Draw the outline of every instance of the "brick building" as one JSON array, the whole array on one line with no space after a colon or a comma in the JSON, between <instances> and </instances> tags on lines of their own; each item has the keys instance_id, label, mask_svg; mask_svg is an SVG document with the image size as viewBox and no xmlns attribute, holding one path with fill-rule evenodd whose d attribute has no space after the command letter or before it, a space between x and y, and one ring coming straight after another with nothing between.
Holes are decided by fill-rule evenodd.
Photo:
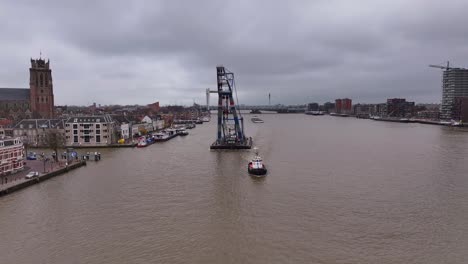
<instances>
[{"instance_id":1,"label":"brick building","mask_svg":"<svg viewBox=\"0 0 468 264\"><path fill-rule=\"evenodd\" d=\"M24 161L24 148L23 144L19 138L13 139L6 139L0 140L0 176L6 175L24 169L23 159Z\"/></svg>"},{"instance_id":2,"label":"brick building","mask_svg":"<svg viewBox=\"0 0 468 264\"><path fill-rule=\"evenodd\" d=\"M345 99L336 99L335 102L335 112L339 114L348 114L352 113L353 109L352 108L352 100L348 98L343 98Z\"/></svg>"},{"instance_id":3,"label":"brick building","mask_svg":"<svg viewBox=\"0 0 468 264\"><path fill-rule=\"evenodd\" d=\"M337 113L341 113L342 111L342 100L340 99L336 99L335 102L335 112Z\"/></svg>"},{"instance_id":4,"label":"brick building","mask_svg":"<svg viewBox=\"0 0 468 264\"><path fill-rule=\"evenodd\" d=\"M50 62L40 58L38 59L31 59L31 63L29 83L29 88L0 88L0 117L10 117L14 119L20 119L28 117L43 118L52 118L54 115L54 99L52 79L52 75L50 67Z\"/></svg>"},{"instance_id":5,"label":"brick building","mask_svg":"<svg viewBox=\"0 0 468 264\"><path fill-rule=\"evenodd\" d=\"M468 123L468 97L455 97L455 102L453 108L453 114L452 116L454 121L461 121L464 123Z\"/></svg>"}]
</instances>

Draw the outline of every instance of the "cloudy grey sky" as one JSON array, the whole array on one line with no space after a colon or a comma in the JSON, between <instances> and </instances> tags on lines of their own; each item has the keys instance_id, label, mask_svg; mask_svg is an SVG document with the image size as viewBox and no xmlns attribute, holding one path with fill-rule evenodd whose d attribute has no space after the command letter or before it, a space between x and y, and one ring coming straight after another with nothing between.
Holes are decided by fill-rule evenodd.
<instances>
[{"instance_id":1,"label":"cloudy grey sky","mask_svg":"<svg viewBox=\"0 0 468 264\"><path fill-rule=\"evenodd\" d=\"M204 102L206 88L216 88L216 64L223 64L235 73L240 103L251 104L267 104L270 91L273 103L292 104L333 100L338 97L350 97L355 102L380 102L389 97L403 97L420 102L439 102L441 95L441 73L439 69L427 68L427 64L440 64L447 60L457 66L468 66L468 0L355 0L306 0L288 1L260 0L210 1L206 0L128 1L113 0L105 1L68 1L0 0L0 51L3 67L0 67L0 87L28 87L29 57L38 57L40 52L52 62L56 104L90 104L94 102L105 104L144 104L159 101L163 104L191 104L194 100L200 103Z\"/></svg>"}]
</instances>

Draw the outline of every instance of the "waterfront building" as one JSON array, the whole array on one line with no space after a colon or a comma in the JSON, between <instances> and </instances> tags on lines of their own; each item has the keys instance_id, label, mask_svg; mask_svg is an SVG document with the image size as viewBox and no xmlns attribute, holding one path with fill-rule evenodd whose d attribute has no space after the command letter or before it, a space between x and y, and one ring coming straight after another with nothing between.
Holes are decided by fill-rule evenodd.
<instances>
[{"instance_id":1,"label":"waterfront building","mask_svg":"<svg viewBox=\"0 0 468 264\"><path fill-rule=\"evenodd\" d=\"M307 111L319 111L319 104L317 103L309 103L307 106Z\"/></svg>"},{"instance_id":2,"label":"waterfront building","mask_svg":"<svg viewBox=\"0 0 468 264\"><path fill-rule=\"evenodd\" d=\"M376 104L374 110L374 114L377 116L382 117L386 117L387 115L387 105L386 103L382 103L380 104Z\"/></svg>"},{"instance_id":3,"label":"waterfront building","mask_svg":"<svg viewBox=\"0 0 468 264\"><path fill-rule=\"evenodd\" d=\"M149 132L153 131L153 127L152 123L140 122L141 123L136 123L132 124L131 131L133 137L144 135L145 135Z\"/></svg>"},{"instance_id":4,"label":"waterfront building","mask_svg":"<svg viewBox=\"0 0 468 264\"><path fill-rule=\"evenodd\" d=\"M9 139L4 139L0 140L0 176L11 174L23 169L24 167L23 161L24 159L24 147L22 142L20 138L13 138Z\"/></svg>"},{"instance_id":5,"label":"waterfront building","mask_svg":"<svg viewBox=\"0 0 468 264\"><path fill-rule=\"evenodd\" d=\"M440 116L440 112L439 110L435 110L432 109L428 110L419 111L416 113L416 117L419 119L434 120L439 120Z\"/></svg>"},{"instance_id":6,"label":"waterfront building","mask_svg":"<svg viewBox=\"0 0 468 264\"><path fill-rule=\"evenodd\" d=\"M343 98L345 99L341 99L342 106L341 113L348 114L350 114L352 111L352 100L348 98Z\"/></svg>"},{"instance_id":7,"label":"waterfront building","mask_svg":"<svg viewBox=\"0 0 468 264\"><path fill-rule=\"evenodd\" d=\"M21 138L22 142L30 146L41 147L46 147L45 137L46 139L46 133L51 129L55 129L65 137L65 121L62 119L24 119L19 122L12 128L13 132L13 136L16 138Z\"/></svg>"},{"instance_id":8,"label":"waterfront building","mask_svg":"<svg viewBox=\"0 0 468 264\"><path fill-rule=\"evenodd\" d=\"M39 59L31 59L31 63L29 83L29 88L0 88L0 116L5 117L11 117L15 119L19 119L29 117L52 118L54 115L54 99L52 77L49 60L47 62L41 58Z\"/></svg>"},{"instance_id":9,"label":"waterfront building","mask_svg":"<svg viewBox=\"0 0 468 264\"><path fill-rule=\"evenodd\" d=\"M335 102L335 113L341 113L342 109L342 100L340 99L336 99Z\"/></svg>"},{"instance_id":10,"label":"waterfront building","mask_svg":"<svg viewBox=\"0 0 468 264\"><path fill-rule=\"evenodd\" d=\"M330 102L327 102L323 104L322 110L325 112L330 113L330 111L331 111L335 108L335 104Z\"/></svg>"},{"instance_id":11,"label":"waterfront building","mask_svg":"<svg viewBox=\"0 0 468 264\"><path fill-rule=\"evenodd\" d=\"M414 116L415 103L413 102L407 102L406 99L402 98L393 98L391 99L387 99L387 116L390 117L410 117Z\"/></svg>"},{"instance_id":12,"label":"waterfront building","mask_svg":"<svg viewBox=\"0 0 468 264\"><path fill-rule=\"evenodd\" d=\"M443 72L442 89L442 101L440 118L447 120L454 119L456 114L454 110L456 102L455 103L455 98L460 97L468 97L468 69L458 68L449 68Z\"/></svg>"},{"instance_id":13,"label":"waterfront building","mask_svg":"<svg viewBox=\"0 0 468 264\"><path fill-rule=\"evenodd\" d=\"M116 132L115 122L110 115L101 115L97 116L84 116L70 117L65 123L66 146L104 146L114 144L118 140Z\"/></svg>"},{"instance_id":14,"label":"waterfront building","mask_svg":"<svg viewBox=\"0 0 468 264\"><path fill-rule=\"evenodd\" d=\"M120 138L118 139L124 139L126 140L132 137L132 129L131 131L132 126L136 121L136 119L132 117L134 116L123 114L125 115L112 115L112 118L116 124L115 125Z\"/></svg>"},{"instance_id":15,"label":"waterfront building","mask_svg":"<svg viewBox=\"0 0 468 264\"><path fill-rule=\"evenodd\" d=\"M335 112L339 114L348 114L352 113L352 100L348 98L343 98L345 99L336 99L335 102Z\"/></svg>"},{"instance_id":16,"label":"waterfront building","mask_svg":"<svg viewBox=\"0 0 468 264\"><path fill-rule=\"evenodd\" d=\"M353 106L353 114L357 117L363 118L367 118L371 116L375 115L375 105L373 104L357 104Z\"/></svg>"},{"instance_id":17,"label":"waterfront building","mask_svg":"<svg viewBox=\"0 0 468 264\"><path fill-rule=\"evenodd\" d=\"M463 123L467 123L468 121L468 97L456 97L453 109L453 116L452 114L453 120L457 121L462 121Z\"/></svg>"}]
</instances>

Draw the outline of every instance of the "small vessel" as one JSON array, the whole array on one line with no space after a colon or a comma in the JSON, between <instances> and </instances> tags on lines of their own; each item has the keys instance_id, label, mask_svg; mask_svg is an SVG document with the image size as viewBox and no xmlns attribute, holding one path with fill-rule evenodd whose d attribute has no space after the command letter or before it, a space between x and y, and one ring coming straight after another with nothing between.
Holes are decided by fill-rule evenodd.
<instances>
[{"instance_id":1,"label":"small vessel","mask_svg":"<svg viewBox=\"0 0 468 264\"><path fill-rule=\"evenodd\" d=\"M187 124L186 127L186 129L192 129L196 127L197 126L193 123L189 124Z\"/></svg>"},{"instance_id":2,"label":"small vessel","mask_svg":"<svg viewBox=\"0 0 468 264\"><path fill-rule=\"evenodd\" d=\"M252 175L259 176L264 176L267 172L266 166L263 163L262 159L258 154L258 149L256 148L254 148L255 154L254 158L249 162L248 167L248 173Z\"/></svg>"},{"instance_id":3,"label":"small vessel","mask_svg":"<svg viewBox=\"0 0 468 264\"><path fill-rule=\"evenodd\" d=\"M450 126L455 127L463 127L463 124L461 120L459 121L451 120Z\"/></svg>"},{"instance_id":4,"label":"small vessel","mask_svg":"<svg viewBox=\"0 0 468 264\"><path fill-rule=\"evenodd\" d=\"M251 118L251 121L254 123L264 123L264 121L256 116L255 116Z\"/></svg>"},{"instance_id":5,"label":"small vessel","mask_svg":"<svg viewBox=\"0 0 468 264\"><path fill-rule=\"evenodd\" d=\"M140 139L138 142L137 147L140 148L147 147L148 145L148 143L145 137L141 138Z\"/></svg>"},{"instance_id":6,"label":"small vessel","mask_svg":"<svg viewBox=\"0 0 468 264\"><path fill-rule=\"evenodd\" d=\"M308 115L314 115L318 116L320 115L324 115L324 112L322 111L306 111L305 114Z\"/></svg>"},{"instance_id":7,"label":"small vessel","mask_svg":"<svg viewBox=\"0 0 468 264\"><path fill-rule=\"evenodd\" d=\"M180 136L186 136L190 133L183 128L179 128L181 129L176 129L176 133Z\"/></svg>"},{"instance_id":8,"label":"small vessel","mask_svg":"<svg viewBox=\"0 0 468 264\"><path fill-rule=\"evenodd\" d=\"M258 109L254 110L251 110L250 114L259 114L263 113L259 110Z\"/></svg>"},{"instance_id":9,"label":"small vessel","mask_svg":"<svg viewBox=\"0 0 468 264\"><path fill-rule=\"evenodd\" d=\"M203 116L202 119L203 122L210 122L210 116Z\"/></svg>"}]
</instances>

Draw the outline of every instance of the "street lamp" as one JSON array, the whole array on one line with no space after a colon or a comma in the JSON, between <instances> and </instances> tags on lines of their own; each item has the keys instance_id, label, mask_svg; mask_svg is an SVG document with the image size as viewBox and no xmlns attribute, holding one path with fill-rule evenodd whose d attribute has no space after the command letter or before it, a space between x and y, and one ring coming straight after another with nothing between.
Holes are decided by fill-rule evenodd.
<instances>
[{"instance_id":1,"label":"street lamp","mask_svg":"<svg viewBox=\"0 0 468 264\"><path fill-rule=\"evenodd\" d=\"M48 160L49 162L49 158L45 158L43 155L43 173L46 173L46 164Z\"/></svg>"}]
</instances>

